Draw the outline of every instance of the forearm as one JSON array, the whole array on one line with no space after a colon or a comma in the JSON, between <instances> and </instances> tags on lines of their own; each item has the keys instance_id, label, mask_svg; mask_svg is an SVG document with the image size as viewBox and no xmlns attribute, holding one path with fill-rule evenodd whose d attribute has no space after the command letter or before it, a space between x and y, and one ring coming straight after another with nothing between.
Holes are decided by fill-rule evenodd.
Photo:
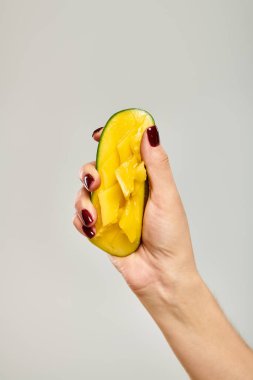
<instances>
[{"instance_id":1,"label":"forearm","mask_svg":"<svg viewBox=\"0 0 253 380\"><path fill-rule=\"evenodd\" d=\"M149 293L137 295L158 325L170 345L180 361L192 379L197 380L253 380L253 353L230 324L212 295L200 277L195 273L188 280L176 281L171 285L167 287L163 284L155 285L152 291Z\"/></svg>"}]
</instances>

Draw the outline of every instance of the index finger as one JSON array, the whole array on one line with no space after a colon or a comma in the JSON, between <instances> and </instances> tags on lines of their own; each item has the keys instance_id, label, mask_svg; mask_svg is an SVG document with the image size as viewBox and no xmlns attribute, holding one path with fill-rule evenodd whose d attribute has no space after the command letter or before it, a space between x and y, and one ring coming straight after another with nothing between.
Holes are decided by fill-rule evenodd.
<instances>
[{"instance_id":1,"label":"index finger","mask_svg":"<svg viewBox=\"0 0 253 380\"><path fill-rule=\"evenodd\" d=\"M102 133L104 127L101 127L93 131L92 136L94 140L98 142L100 139L100 137Z\"/></svg>"}]
</instances>

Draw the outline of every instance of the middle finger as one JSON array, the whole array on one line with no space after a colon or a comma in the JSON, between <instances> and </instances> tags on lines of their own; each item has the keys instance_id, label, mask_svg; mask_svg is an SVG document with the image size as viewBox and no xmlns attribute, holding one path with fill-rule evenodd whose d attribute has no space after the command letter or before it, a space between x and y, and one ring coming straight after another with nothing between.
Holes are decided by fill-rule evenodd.
<instances>
[{"instance_id":1,"label":"middle finger","mask_svg":"<svg viewBox=\"0 0 253 380\"><path fill-rule=\"evenodd\" d=\"M75 203L75 207L79 217L84 224L89 227L94 225L96 221L97 217L97 212L90 199L90 194L83 186L78 193L76 199Z\"/></svg>"}]
</instances>

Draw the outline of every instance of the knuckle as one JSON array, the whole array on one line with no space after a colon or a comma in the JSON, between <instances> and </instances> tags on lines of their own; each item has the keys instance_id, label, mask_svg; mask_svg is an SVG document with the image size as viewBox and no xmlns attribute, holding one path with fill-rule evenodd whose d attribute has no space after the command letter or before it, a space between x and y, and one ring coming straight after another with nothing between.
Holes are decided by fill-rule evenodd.
<instances>
[{"instance_id":1,"label":"knuckle","mask_svg":"<svg viewBox=\"0 0 253 380\"><path fill-rule=\"evenodd\" d=\"M76 225L76 216L77 218L76 213L72 218L72 223L75 227Z\"/></svg>"},{"instance_id":2,"label":"knuckle","mask_svg":"<svg viewBox=\"0 0 253 380\"><path fill-rule=\"evenodd\" d=\"M79 200L76 200L74 206L77 211L79 204Z\"/></svg>"},{"instance_id":3,"label":"knuckle","mask_svg":"<svg viewBox=\"0 0 253 380\"><path fill-rule=\"evenodd\" d=\"M83 180L85 171L84 170L85 167L83 165L79 170L79 177L82 182Z\"/></svg>"},{"instance_id":4,"label":"knuckle","mask_svg":"<svg viewBox=\"0 0 253 380\"><path fill-rule=\"evenodd\" d=\"M169 165L169 158L167 153L166 152L162 152L161 159L161 163L165 165Z\"/></svg>"},{"instance_id":5,"label":"knuckle","mask_svg":"<svg viewBox=\"0 0 253 380\"><path fill-rule=\"evenodd\" d=\"M96 175L96 168L94 171L94 167L90 164L88 164L84 165L80 170L79 173L79 177L82 182L83 182L84 178L86 174L90 174L91 172L92 176Z\"/></svg>"},{"instance_id":6,"label":"knuckle","mask_svg":"<svg viewBox=\"0 0 253 380\"><path fill-rule=\"evenodd\" d=\"M80 208L81 196L81 191L79 191L75 200L74 207L75 205L75 209L79 209Z\"/></svg>"}]
</instances>

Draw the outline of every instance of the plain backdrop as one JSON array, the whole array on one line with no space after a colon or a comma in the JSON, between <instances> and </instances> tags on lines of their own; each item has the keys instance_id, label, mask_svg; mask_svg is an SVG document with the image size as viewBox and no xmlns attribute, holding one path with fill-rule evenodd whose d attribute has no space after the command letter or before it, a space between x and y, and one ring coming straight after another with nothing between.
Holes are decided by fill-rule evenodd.
<instances>
[{"instance_id":1,"label":"plain backdrop","mask_svg":"<svg viewBox=\"0 0 253 380\"><path fill-rule=\"evenodd\" d=\"M249 344L253 345L253 267L252 198L253 46L252 1L242 0L158 0L98 1L64 0L0 0L0 143L1 147L0 172L0 250L0 380L101 380L143 380L187 379L187 376L155 324L104 254L78 234L72 225L75 196L81 184L78 178L79 166L95 158L96 144L91 138L93 129L103 126L112 113L130 107L144 108L153 114L160 131L161 141L169 154L174 173L188 216L199 271L235 327Z\"/></svg>"}]
</instances>

